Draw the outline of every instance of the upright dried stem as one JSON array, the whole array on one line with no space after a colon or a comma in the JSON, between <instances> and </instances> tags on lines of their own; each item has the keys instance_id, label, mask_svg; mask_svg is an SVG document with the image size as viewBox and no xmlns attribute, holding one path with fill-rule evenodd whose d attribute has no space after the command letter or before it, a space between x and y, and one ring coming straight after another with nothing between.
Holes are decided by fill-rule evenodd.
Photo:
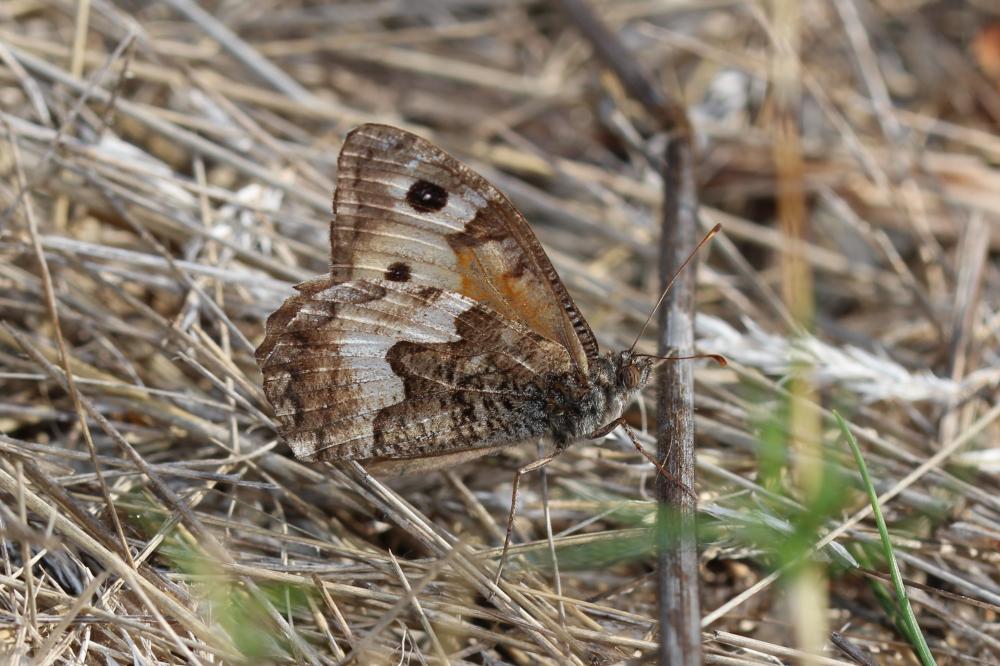
<instances>
[{"instance_id":1,"label":"upright dried stem","mask_svg":"<svg viewBox=\"0 0 1000 666\"><path fill-rule=\"evenodd\" d=\"M701 664L701 655L698 557L695 519L697 511L696 496L683 491L694 487L695 475L693 400L693 375L690 360L665 364L659 378L658 460L680 484L669 482L663 474L657 477L658 518L657 522L659 575L658 584L661 664ZM684 107L668 97L639 66L618 39L581 0L561 0L563 8L592 45L596 54L617 76L626 90L657 120L670 138L661 169L664 191L660 255L660 278L664 288L698 241L697 202L689 121ZM676 280L660 311L659 354L689 354L693 351L695 263Z\"/></svg>"},{"instance_id":2,"label":"upright dried stem","mask_svg":"<svg viewBox=\"0 0 1000 666\"><path fill-rule=\"evenodd\" d=\"M662 627L671 626L674 632L664 635L661 651L661 664L700 663L700 610L696 522L697 506L696 495L684 491L695 487L694 417L693 412L693 373L691 361L662 364L658 382L658 457L665 462L668 472L681 483L668 483L662 475L657 479L656 492L660 504L658 515L660 621ZM660 280L665 285L694 247L698 237L697 198L693 172L693 156L687 132L669 142L662 174L664 185L660 255ZM659 354L691 354L694 343L694 292L697 263L693 263L677 280L659 313Z\"/></svg>"}]
</instances>

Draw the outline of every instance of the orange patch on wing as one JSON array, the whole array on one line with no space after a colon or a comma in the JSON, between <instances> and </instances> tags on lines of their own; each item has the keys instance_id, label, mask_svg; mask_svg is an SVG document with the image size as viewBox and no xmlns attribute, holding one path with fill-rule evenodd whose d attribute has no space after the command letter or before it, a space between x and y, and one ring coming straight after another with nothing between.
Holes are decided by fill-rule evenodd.
<instances>
[{"instance_id":1,"label":"orange patch on wing","mask_svg":"<svg viewBox=\"0 0 1000 666\"><path fill-rule=\"evenodd\" d=\"M533 287L524 276L509 272L499 273L488 271L473 248L461 248L456 253L456 270L462 277L460 293L472 299L487 303L498 312L523 323L542 335L556 341L560 339L557 322L545 317L545 309L538 306L537 296L533 299Z\"/></svg>"},{"instance_id":2,"label":"orange patch on wing","mask_svg":"<svg viewBox=\"0 0 1000 666\"><path fill-rule=\"evenodd\" d=\"M498 289L512 302L521 302L526 295L522 278L506 273L505 273L499 276L499 280Z\"/></svg>"},{"instance_id":3,"label":"orange patch on wing","mask_svg":"<svg viewBox=\"0 0 1000 666\"><path fill-rule=\"evenodd\" d=\"M468 249L456 250L456 272L461 276L462 282L460 288L460 294L476 300L493 300L486 297L490 294L484 292L481 282L476 276L477 271L473 270L477 260L474 252Z\"/></svg>"}]
</instances>

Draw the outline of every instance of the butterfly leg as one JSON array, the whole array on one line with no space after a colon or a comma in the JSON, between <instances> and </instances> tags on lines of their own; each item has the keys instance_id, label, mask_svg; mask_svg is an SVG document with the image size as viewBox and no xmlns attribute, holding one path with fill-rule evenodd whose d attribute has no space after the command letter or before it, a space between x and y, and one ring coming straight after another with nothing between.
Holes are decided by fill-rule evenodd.
<instances>
[{"instance_id":1,"label":"butterfly leg","mask_svg":"<svg viewBox=\"0 0 1000 666\"><path fill-rule=\"evenodd\" d=\"M494 583L498 585L505 565L511 538L516 508L519 484L521 476L536 470L540 469L551 462L558 456L561 451L557 450L553 455L535 461L519 469L516 473L513 482L511 504L503 547L499 564Z\"/></svg>"},{"instance_id":2,"label":"butterfly leg","mask_svg":"<svg viewBox=\"0 0 1000 666\"><path fill-rule=\"evenodd\" d=\"M621 426L633 444L637 451L656 467L659 473L669 482L677 486L694 501L697 502L697 496L693 490L672 474L652 455L643 448L631 426L629 426L624 417L619 417L596 431L587 437L589 439L597 439L603 437L613 431L616 427Z\"/></svg>"}]
</instances>

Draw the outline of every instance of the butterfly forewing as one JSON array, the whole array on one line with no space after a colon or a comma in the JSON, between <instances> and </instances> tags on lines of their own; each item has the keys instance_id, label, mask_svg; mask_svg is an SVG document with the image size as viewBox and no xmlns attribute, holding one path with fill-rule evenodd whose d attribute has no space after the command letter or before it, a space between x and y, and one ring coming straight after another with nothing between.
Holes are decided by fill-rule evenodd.
<instances>
[{"instance_id":1,"label":"butterfly forewing","mask_svg":"<svg viewBox=\"0 0 1000 666\"><path fill-rule=\"evenodd\" d=\"M579 376L586 377L590 361L599 355L596 341L527 223L503 195L479 175L427 141L396 128L380 125L364 125L347 135L338 163L337 188L334 200L335 218L331 227L332 262L331 274L336 280L377 279L426 285L453 290L481 303L565 347Z\"/></svg>"}]
</instances>

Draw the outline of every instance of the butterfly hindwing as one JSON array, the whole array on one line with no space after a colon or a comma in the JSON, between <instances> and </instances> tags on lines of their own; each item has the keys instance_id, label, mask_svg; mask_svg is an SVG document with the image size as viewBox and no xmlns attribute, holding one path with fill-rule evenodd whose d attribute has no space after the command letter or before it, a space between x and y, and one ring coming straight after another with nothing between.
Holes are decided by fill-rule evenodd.
<instances>
[{"instance_id":1,"label":"butterfly hindwing","mask_svg":"<svg viewBox=\"0 0 1000 666\"><path fill-rule=\"evenodd\" d=\"M332 278L341 282L364 279L423 285L450 290L485 304L504 317L516 321L566 348L577 376L586 377L590 362L599 355L596 341L529 226L507 199L483 178L429 142L397 128L369 124L357 128L347 136L338 163L337 186L334 201L335 218L331 226Z\"/></svg>"},{"instance_id":2,"label":"butterfly hindwing","mask_svg":"<svg viewBox=\"0 0 1000 666\"><path fill-rule=\"evenodd\" d=\"M256 354L263 373L265 393L275 409L280 432L301 460L378 460L435 456L479 448L485 453L497 446L543 435L545 398L540 392L539 377L573 371L567 350L482 303L455 292L431 286L385 280L355 280L344 284L328 276L298 285L299 292L268 319L266 337Z\"/></svg>"}]
</instances>

